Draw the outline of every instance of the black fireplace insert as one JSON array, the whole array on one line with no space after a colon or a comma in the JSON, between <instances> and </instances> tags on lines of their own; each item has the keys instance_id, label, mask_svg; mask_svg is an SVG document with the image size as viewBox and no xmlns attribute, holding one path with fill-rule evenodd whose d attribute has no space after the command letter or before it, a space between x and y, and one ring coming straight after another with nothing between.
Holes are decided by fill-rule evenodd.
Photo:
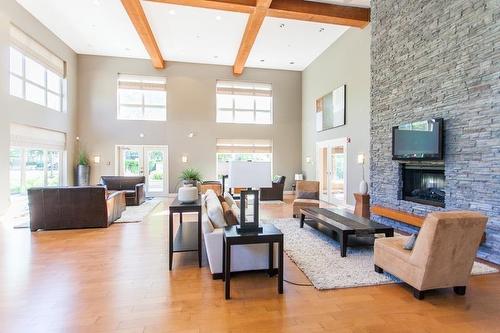
<instances>
[{"instance_id":1,"label":"black fireplace insert","mask_svg":"<svg viewBox=\"0 0 500 333\"><path fill-rule=\"evenodd\" d=\"M408 201L416 202L422 204L440 207L445 207L445 181L444 166L436 165L423 165L403 164L402 185L402 199Z\"/></svg>"}]
</instances>

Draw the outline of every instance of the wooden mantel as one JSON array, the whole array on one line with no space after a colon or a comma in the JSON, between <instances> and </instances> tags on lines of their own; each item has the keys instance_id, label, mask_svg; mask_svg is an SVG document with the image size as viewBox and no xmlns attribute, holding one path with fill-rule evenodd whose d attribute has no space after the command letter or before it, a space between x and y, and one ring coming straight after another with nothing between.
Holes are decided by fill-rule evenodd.
<instances>
[{"instance_id":1,"label":"wooden mantel","mask_svg":"<svg viewBox=\"0 0 500 333\"><path fill-rule=\"evenodd\" d=\"M417 215L398 210L385 207L378 205L376 205L371 208L371 213L388 218L411 225L417 227L421 227L425 218L424 216Z\"/></svg>"}]
</instances>

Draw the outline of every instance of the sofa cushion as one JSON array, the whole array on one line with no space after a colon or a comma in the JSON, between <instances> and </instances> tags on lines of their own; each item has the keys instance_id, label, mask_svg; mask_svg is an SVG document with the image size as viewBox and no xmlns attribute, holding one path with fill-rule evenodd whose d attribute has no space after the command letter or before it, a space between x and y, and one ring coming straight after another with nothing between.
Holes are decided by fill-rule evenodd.
<instances>
[{"instance_id":1,"label":"sofa cushion","mask_svg":"<svg viewBox=\"0 0 500 333\"><path fill-rule=\"evenodd\" d=\"M208 216L214 228L221 228L226 226L227 225L225 221L222 207L219 201L219 200L215 194L211 195L207 193L206 204Z\"/></svg>"},{"instance_id":2,"label":"sofa cushion","mask_svg":"<svg viewBox=\"0 0 500 333\"><path fill-rule=\"evenodd\" d=\"M226 222L228 226L238 225L238 219L234 212L233 211L226 202L223 202L222 205L224 216Z\"/></svg>"},{"instance_id":3,"label":"sofa cushion","mask_svg":"<svg viewBox=\"0 0 500 333\"><path fill-rule=\"evenodd\" d=\"M410 237L408 236L397 236L395 237L377 238L375 241L375 245L378 249L382 249L388 254L400 258L404 260L409 260L411 253L403 248L406 243Z\"/></svg>"},{"instance_id":4,"label":"sofa cushion","mask_svg":"<svg viewBox=\"0 0 500 333\"><path fill-rule=\"evenodd\" d=\"M236 201L234 199L229 193L225 192L224 194L224 198L227 203L228 203L229 207L233 207L231 206L236 205Z\"/></svg>"},{"instance_id":5,"label":"sofa cushion","mask_svg":"<svg viewBox=\"0 0 500 333\"><path fill-rule=\"evenodd\" d=\"M318 192L314 192L298 191L297 195L297 199L304 199L319 200L319 194Z\"/></svg>"}]
</instances>

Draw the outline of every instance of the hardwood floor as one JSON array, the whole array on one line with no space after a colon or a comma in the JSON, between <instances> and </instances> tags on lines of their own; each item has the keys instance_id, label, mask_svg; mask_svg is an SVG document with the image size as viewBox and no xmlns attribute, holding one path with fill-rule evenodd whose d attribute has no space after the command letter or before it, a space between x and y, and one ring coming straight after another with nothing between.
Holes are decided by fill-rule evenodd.
<instances>
[{"instance_id":1,"label":"hardwood floor","mask_svg":"<svg viewBox=\"0 0 500 333\"><path fill-rule=\"evenodd\" d=\"M500 274L473 277L465 297L456 296L451 289L430 293L423 302L413 299L411 290L403 285L390 285L326 291L319 291L309 286L298 286L285 283L285 293L279 296L276 291L276 281L263 273L238 274L232 280L232 300L224 301L223 282L212 279L204 257L204 268L198 269L196 253L174 254L174 271L168 271L167 218L168 201L161 203L143 223L116 224L107 229L52 231L30 233L29 229L14 229L4 224L0 230L0 332L253 332L500 332ZM291 216L291 205L262 205L261 213L264 218ZM308 284L307 280L294 264L287 259L285 263L285 278L290 281Z\"/></svg>"}]
</instances>

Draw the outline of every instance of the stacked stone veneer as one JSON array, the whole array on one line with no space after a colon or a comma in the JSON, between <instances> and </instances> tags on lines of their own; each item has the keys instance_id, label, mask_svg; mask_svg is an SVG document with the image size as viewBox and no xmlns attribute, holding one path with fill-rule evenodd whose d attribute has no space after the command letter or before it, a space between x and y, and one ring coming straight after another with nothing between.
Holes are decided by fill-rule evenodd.
<instances>
[{"instance_id":1,"label":"stacked stone veneer","mask_svg":"<svg viewBox=\"0 0 500 333\"><path fill-rule=\"evenodd\" d=\"M479 257L500 264L500 0L414 0L410 1L390 0L372 0L371 79L371 195L372 203L423 215L428 212L443 209L404 201L398 199L401 171L400 163L391 160L391 127L404 123L436 117L445 118L445 142L446 210L476 210L488 216L487 241L480 249ZM374 217L383 223L395 223L386 218Z\"/></svg>"}]
</instances>

